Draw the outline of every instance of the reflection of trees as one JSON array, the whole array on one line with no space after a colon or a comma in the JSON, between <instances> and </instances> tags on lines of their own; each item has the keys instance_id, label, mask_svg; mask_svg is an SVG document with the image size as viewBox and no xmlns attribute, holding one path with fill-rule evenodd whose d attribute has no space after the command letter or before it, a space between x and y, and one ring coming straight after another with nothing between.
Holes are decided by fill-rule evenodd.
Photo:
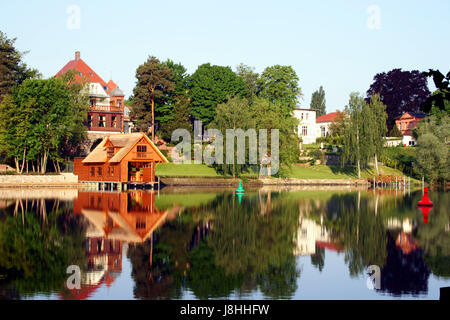
<instances>
[{"instance_id":1,"label":"reflection of trees","mask_svg":"<svg viewBox=\"0 0 450 320\"><path fill-rule=\"evenodd\" d=\"M350 194L338 195L333 196L331 200L333 209L337 216L337 225L338 235L346 250L345 259L349 266L350 275L355 276L362 274L368 265L384 265L386 258L386 245L387 241L386 232L383 222L382 217L374 214L374 210L370 206L370 198L359 194L349 193Z\"/></svg>"},{"instance_id":2,"label":"reflection of trees","mask_svg":"<svg viewBox=\"0 0 450 320\"><path fill-rule=\"evenodd\" d=\"M402 252L400 248L396 247L395 239L389 234L387 247L388 254L385 265L381 270L381 291L386 291L396 296L404 294L411 294L415 295L427 293L428 287L428 279L430 272L426 264L423 259L423 251L419 249L412 252L406 255Z\"/></svg>"},{"instance_id":3,"label":"reflection of trees","mask_svg":"<svg viewBox=\"0 0 450 320\"><path fill-rule=\"evenodd\" d=\"M448 193L435 193L433 196L434 206L430 213L430 220L428 224L420 223L417 229L417 233L415 236L420 246L425 251L424 258L430 268L436 276L450 277L450 235L447 228L450 220L450 197Z\"/></svg>"},{"instance_id":4,"label":"reflection of trees","mask_svg":"<svg viewBox=\"0 0 450 320\"><path fill-rule=\"evenodd\" d=\"M228 275L244 274L249 277L256 277L264 293L271 297L289 296L295 292L298 274L295 267L295 260L293 256L295 244L293 239L297 229L298 213L298 208L294 202L278 197L271 196L272 207L269 215L263 215L256 209L261 201L261 195L256 196L246 195L246 199L239 205L232 199L233 195L228 195L216 203L216 212L214 220L214 231L208 239L208 243L215 252L215 264L225 269Z\"/></svg>"},{"instance_id":5,"label":"reflection of trees","mask_svg":"<svg viewBox=\"0 0 450 320\"><path fill-rule=\"evenodd\" d=\"M181 288L188 287L200 299L226 297L234 291L243 294L259 286L264 294L272 298L289 297L295 292L298 274L293 253L295 245L293 241L298 219L298 208L294 202L275 196L271 197L269 209L267 205L267 195L245 195L245 199L240 205L234 194L224 194L217 197L212 203L195 208L186 209L184 214L174 221L169 222L162 228L156 232L153 260L153 267L149 267L149 243L135 245L129 249L128 254L133 266L132 275L136 281L135 296L141 298L155 298L159 297L172 298L181 296Z\"/></svg>"},{"instance_id":6,"label":"reflection of trees","mask_svg":"<svg viewBox=\"0 0 450 320\"><path fill-rule=\"evenodd\" d=\"M66 270L69 265L85 266L86 260L82 244L84 237L84 225L80 217L75 216L64 206L60 206L59 202L43 200L35 203L31 201L21 201L14 208L20 207L24 209L19 211L8 208L4 219L0 224L0 269L5 269L10 284L22 295L32 295L37 293L46 294L62 288L67 278Z\"/></svg>"},{"instance_id":7,"label":"reflection of trees","mask_svg":"<svg viewBox=\"0 0 450 320\"><path fill-rule=\"evenodd\" d=\"M318 268L320 272L323 270L324 266L325 255L325 251L323 248L319 247L316 244L315 250L315 254L311 255L311 264L317 268Z\"/></svg>"}]
</instances>

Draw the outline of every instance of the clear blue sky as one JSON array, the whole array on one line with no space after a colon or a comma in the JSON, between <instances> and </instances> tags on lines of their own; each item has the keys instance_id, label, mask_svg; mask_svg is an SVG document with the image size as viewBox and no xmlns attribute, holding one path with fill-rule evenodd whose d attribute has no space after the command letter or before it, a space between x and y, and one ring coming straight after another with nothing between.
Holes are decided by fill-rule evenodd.
<instances>
[{"instance_id":1,"label":"clear blue sky","mask_svg":"<svg viewBox=\"0 0 450 320\"><path fill-rule=\"evenodd\" d=\"M301 106L308 107L312 92L323 85L326 95L328 113L341 108L347 103L351 91L366 92L375 74L397 68L407 70L436 68L447 74L450 69L450 41L445 37L450 30L450 1L368 1L364 0L342 1L295 1L234 0L220 1L211 0L121 1L48 0L14 1L0 0L0 29L10 38L17 37L16 45L20 51L30 50L25 59L27 64L40 70L44 77L51 77L73 58L75 50L81 51L81 57L107 82L111 77L129 96L135 84L135 69L151 54L162 60L171 59L184 65L192 74L200 64L207 63L235 67L242 62L255 68L258 73L266 67L276 64L293 66L300 79L299 84L304 95ZM73 4L80 9L79 30L67 27L68 22L76 22L67 11ZM367 9L375 5L375 12ZM430 43L439 43L432 49Z\"/></svg>"}]
</instances>

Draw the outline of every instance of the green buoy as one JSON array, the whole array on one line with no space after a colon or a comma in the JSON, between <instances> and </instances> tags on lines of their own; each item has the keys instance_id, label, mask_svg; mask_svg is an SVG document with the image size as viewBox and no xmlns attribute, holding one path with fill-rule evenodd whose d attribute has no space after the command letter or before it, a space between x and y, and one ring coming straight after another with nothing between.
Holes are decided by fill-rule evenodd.
<instances>
[{"instance_id":1,"label":"green buoy","mask_svg":"<svg viewBox=\"0 0 450 320\"><path fill-rule=\"evenodd\" d=\"M245 192L242 186L242 184L240 180L239 182L239 186L237 190L236 189L236 193L244 193Z\"/></svg>"},{"instance_id":2,"label":"green buoy","mask_svg":"<svg viewBox=\"0 0 450 320\"><path fill-rule=\"evenodd\" d=\"M244 193L237 193L237 197L238 197L239 204L241 204L242 200L242 198L244 195Z\"/></svg>"}]
</instances>

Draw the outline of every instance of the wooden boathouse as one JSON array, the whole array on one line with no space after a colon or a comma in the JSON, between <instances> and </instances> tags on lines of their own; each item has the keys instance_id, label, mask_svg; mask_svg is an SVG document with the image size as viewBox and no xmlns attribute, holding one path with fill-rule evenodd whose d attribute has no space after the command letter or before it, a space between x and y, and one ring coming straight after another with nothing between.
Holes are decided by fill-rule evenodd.
<instances>
[{"instance_id":1,"label":"wooden boathouse","mask_svg":"<svg viewBox=\"0 0 450 320\"><path fill-rule=\"evenodd\" d=\"M99 190L125 190L128 188L141 188L152 187L160 182L155 180L155 168L160 163L167 163L168 161L160 151L144 133L130 133L128 134L116 134L108 136L102 140L100 144L85 158L74 158L74 174L78 176L78 181L82 182L95 183Z\"/></svg>"}]
</instances>

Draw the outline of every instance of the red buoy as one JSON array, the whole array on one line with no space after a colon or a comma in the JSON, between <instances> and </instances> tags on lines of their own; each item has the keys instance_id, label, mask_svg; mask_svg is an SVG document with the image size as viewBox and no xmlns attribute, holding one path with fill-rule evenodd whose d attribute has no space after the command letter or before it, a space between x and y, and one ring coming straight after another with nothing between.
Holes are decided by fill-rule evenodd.
<instances>
[{"instance_id":1,"label":"red buoy","mask_svg":"<svg viewBox=\"0 0 450 320\"><path fill-rule=\"evenodd\" d=\"M424 188L424 194L422 200L418 202L418 205L421 206L433 206L433 202L429 199L428 194L428 188Z\"/></svg>"},{"instance_id":2,"label":"red buoy","mask_svg":"<svg viewBox=\"0 0 450 320\"><path fill-rule=\"evenodd\" d=\"M427 224L428 224L429 218L428 220L429 213L432 208L432 206L419 206L419 209L422 211L424 219L424 223Z\"/></svg>"},{"instance_id":3,"label":"red buoy","mask_svg":"<svg viewBox=\"0 0 450 320\"><path fill-rule=\"evenodd\" d=\"M428 188L424 188L424 194L422 200L418 202L418 206L421 211L422 211L424 218L424 223L427 224L428 224L428 219L429 213L433 206L433 202L429 199L428 194Z\"/></svg>"}]
</instances>

